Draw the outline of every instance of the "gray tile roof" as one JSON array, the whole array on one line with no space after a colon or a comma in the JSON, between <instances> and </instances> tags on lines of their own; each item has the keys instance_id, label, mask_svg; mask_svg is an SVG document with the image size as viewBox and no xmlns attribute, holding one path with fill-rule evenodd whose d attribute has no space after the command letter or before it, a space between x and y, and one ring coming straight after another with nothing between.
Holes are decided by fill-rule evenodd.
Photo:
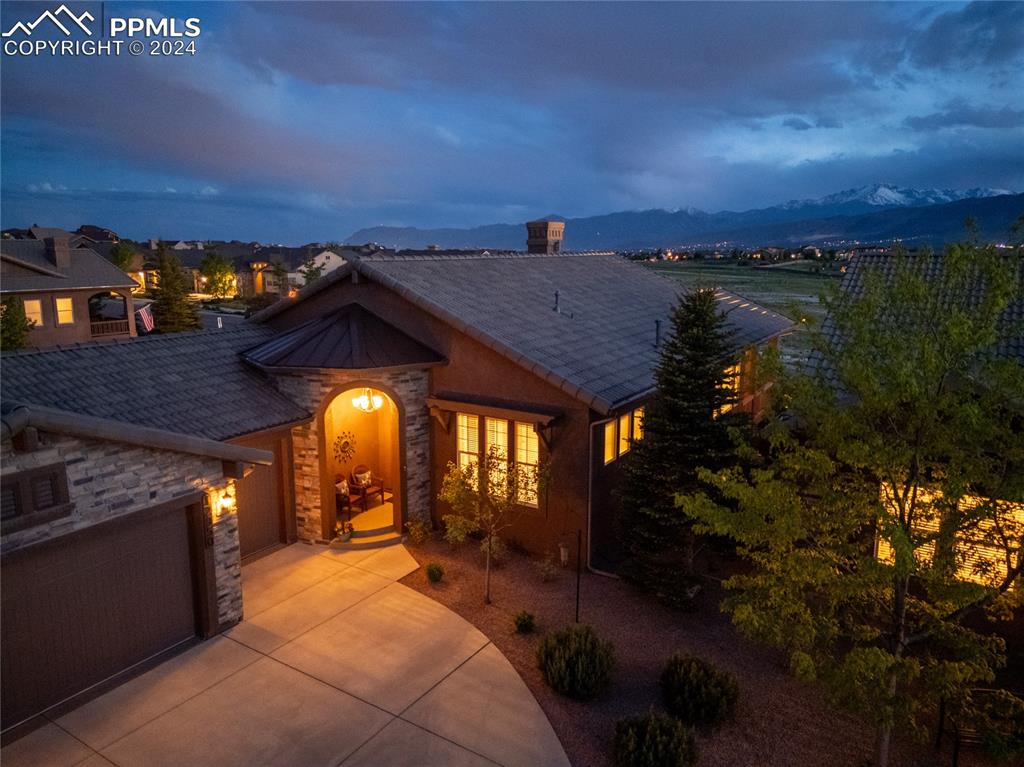
<instances>
[{"instance_id":1,"label":"gray tile roof","mask_svg":"<svg viewBox=\"0 0 1024 767\"><path fill-rule=\"evenodd\" d=\"M0 240L0 258L18 266L17 274L5 275L0 286L0 293L6 294L20 292L53 291L88 288L135 288L137 282L94 251L86 248L71 248L69 268L59 269L46 254L46 242L39 240Z\"/></svg>"},{"instance_id":2,"label":"gray tile roof","mask_svg":"<svg viewBox=\"0 0 1024 767\"><path fill-rule=\"evenodd\" d=\"M990 351L995 356L1016 360L1024 366L1024 261L1019 254L1009 253L1003 256L1005 264L1016 269L1016 298L1007 307L1000 316L997 329L998 339ZM853 298L863 295L868 273L877 273L888 282L895 274L897 261L889 254L860 254L851 259L841 285L841 294ZM936 280L943 271L943 254L938 254L907 256L916 260L926 280ZM946 295L944 300L964 306L976 306L985 299L985 287L979 279L965 294ZM840 339L838 331L831 319L827 317L822 327L823 334L834 343ZM811 368L820 368L825 364L821 354L815 351L809 361Z\"/></svg>"},{"instance_id":3,"label":"gray tile roof","mask_svg":"<svg viewBox=\"0 0 1024 767\"><path fill-rule=\"evenodd\" d=\"M269 339L274 334L270 328L243 322L224 329L186 333L4 354L0 359L4 400L49 407L70 412L220 440L308 418L310 414L278 392L262 373L243 362L239 353Z\"/></svg>"},{"instance_id":4,"label":"gray tile roof","mask_svg":"<svg viewBox=\"0 0 1024 767\"><path fill-rule=\"evenodd\" d=\"M655 341L655 320L661 320L663 333L669 332L669 316L680 295L680 282L663 277L614 255L552 255L502 254L486 256L442 254L434 257L368 256L353 262L353 267L370 279L386 285L428 311L453 324L600 411L607 412L649 391L653 386L653 370L658 357ZM716 291L739 349L787 331L793 325L788 319L728 291ZM559 294L559 311L554 311L556 290Z\"/></svg>"}]
</instances>

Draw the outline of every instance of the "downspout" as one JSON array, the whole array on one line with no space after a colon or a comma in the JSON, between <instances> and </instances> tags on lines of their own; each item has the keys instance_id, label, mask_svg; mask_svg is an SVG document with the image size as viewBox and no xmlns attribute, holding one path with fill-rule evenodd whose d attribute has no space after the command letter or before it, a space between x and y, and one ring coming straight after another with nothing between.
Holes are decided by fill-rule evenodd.
<instances>
[{"instance_id":1,"label":"downspout","mask_svg":"<svg viewBox=\"0 0 1024 767\"><path fill-rule=\"evenodd\" d=\"M595 428L616 419L613 418L591 423L589 431L587 508L587 544L586 565L589 572L614 579L620 579L618 575L594 567L591 562L592 542L591 532L592 524L592 506L594 462L593 449Z\"/></svg>"}]
</instances>

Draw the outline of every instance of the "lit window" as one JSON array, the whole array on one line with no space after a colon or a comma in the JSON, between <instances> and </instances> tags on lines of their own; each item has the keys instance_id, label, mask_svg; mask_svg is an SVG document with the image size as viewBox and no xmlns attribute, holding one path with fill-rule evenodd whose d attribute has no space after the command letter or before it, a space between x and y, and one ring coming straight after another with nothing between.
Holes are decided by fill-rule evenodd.
<instances>
[{"instance_id":1,"label":"lit window","mask_svg":"<svg viewBox=\"0 0 1024 767\"><path fill-rule=\"evenodd\" d=\"M489 473L488 494L502 496L506 495L506 484L508 480L508 422L501 419L485 418L487 457L490 462Z\"/></svg>"},{"instance_id":2,"label":"lit window","mask_svg":"<svg viewBox=\"0 0 1024 767\"><path fill-rule=\"evenodd\" d=\"M645 412L644 406L633 410L633 418L632 427L633 425L632 437L633 441L637 442L643 439L643 423Z\"/></svg>"},{"instance_id":3,"label":"lit window","mask_svg":"<svg viewBox=\"0 0 1024 767\"><path fill-rule=\"evenodd\" d=\"M458 463L460 468L471 468L477 465L479 458L479 416L457 413L457 441Z\"/></svg>"},{"instance_id":4,"label":"lit window","mask_svg":"<svg viewBox=\"0 0 1024 767\"><path fill-rule=\"evenodd\" d=\"M606 465L612 462L616 456L616 421L608 421L604 426L604 464Z\"/></svg>"},{"instance_id":5,"label":"lit window","mask_svg":"<svg viewBox=\"0 0 1024 767\"><path fill-rule=\"evenodd\" d=\"M630 448L630 438L631 434L630 421L630 414L627 413L619 417L619 424L618 455L621 456L628 452Z\"/></svg>"},{"instance_id":6,"label":"lit window","mask_svg":"<svg viewBox=\"0 0 1024 767\"><path fill-rule=\"evenodd\" d=\"M41 326L43 321L42 312L41 301L37 299L32 299L23 301L25 315L28 320L34 322L36 326Z\"/></svg>"},{"instance_id":7,"label":"lit window","mask_svg":"<svg viewBox=\"0 0 1024 767\"><path fill-rule=\"evenodd\" d=\"M730 401L726 402L715 415L721 415L729 412L735 407L740 393L741 377L741 367L739 363L730 366L725 369L722 384L722 388L728 392L730 396Z\"/></svg>"},{"instance_id":8,"label":"lit window","mask_svg":"<svg viewBox=\"0 0 1024 767\"><path fill-rule=\"evenodd\" d=\"M539 446L537 434L532 424L516 422L515 427L515 437L517 476L519 484L517 490L517 500L522 504L534 506L538 505L538 488Z\"/></svg>"},{"instance_id":9,"label":"lit window","mask_svg":"<svg viewBox=\"0 0 1024 767\"><path fill-rule=\"evenodd\" d=\"M57 319L57 324L61 325L74 324L73 300L70 298L56 298L55 303Z\"/></svg>"}]
</instances>

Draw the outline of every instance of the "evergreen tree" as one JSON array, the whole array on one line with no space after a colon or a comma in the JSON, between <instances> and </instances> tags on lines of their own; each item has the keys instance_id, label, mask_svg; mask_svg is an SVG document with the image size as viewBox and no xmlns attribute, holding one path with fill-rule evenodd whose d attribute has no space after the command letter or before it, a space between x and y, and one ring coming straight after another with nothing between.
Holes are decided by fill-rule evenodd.
<instances>
[{"instance_id":1,"label":"evergreen tree","mask_svg":"<svg viewBox=\"0 0 1024 767\"><path fill-rule=\"evenodd\" d=\"M675 494L693 492L700 487L696 471L701 467L717 470L733 457L728 420L717 415L731 403L733 395L725 381L725 370L732 360L730 334L712 289L699 289L682 296L671 318L672 329L662 346L655 376L658 392L646 408L642 439L636 443L626 462L620 496L622 508L621 529L628 559L622 569L623 577L673 603L685 603L685 577L692 573L693 539L688 520L675 505Z\"/></svg>"},{"instance_id":2,"label":"evergreen tree","mask_svg":"<svg viewBox=\"0 0 1024 767\"><path fill-rule=\"evenodd\" d=\"M326 265L325 263L317 263L314 256L310 255L308 259L303 263L299 270L303 275L305 285L308 285L317 280L322 276Z\"/></svg>"},{"instance_id":3,"label":"evergreen tree","mask_svg":"<svg viewBox=\"0 0 1024 767\"><path fill-rule=\"evenodd\" d=\"M154 295L153 312L157 333L171 333L198 329L201 325L197 305L190 297L186 278L179 259L160 243L156 254L157 268L157 284L153 291Z\"/></svg>"},{"instance_id":4,"label":"evergreen tree","mask_svg":"<svg viewBox=\"0 0 1024 767\"><path fill-rule=\"evenodd\" d=\"M22 299L14 296L3 300L0 310L0 350L7 351L21 349L26 346L28 333L35 324L34 320L29 320L26 316Z\"/></svg>"}]
</instances>

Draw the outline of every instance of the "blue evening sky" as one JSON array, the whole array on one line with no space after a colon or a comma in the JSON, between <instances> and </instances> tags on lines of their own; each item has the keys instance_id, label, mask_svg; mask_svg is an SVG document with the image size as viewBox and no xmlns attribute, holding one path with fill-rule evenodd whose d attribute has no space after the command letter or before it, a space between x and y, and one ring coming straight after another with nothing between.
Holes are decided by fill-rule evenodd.
<instances>
[{"instance_id":1,"label":"blue evening sky","mask_svg":"<svg viewBox=\"0 0 1024 767\"><path fill-rule=\"evenodd\" d=\"M571 216L641 208L749 209L877 182L926 187L1024 189L1024 3L993 3L442 4L106 2L106 16L200 17L202 26L195 57L10 57L0 63L1 226L103 224L129 237L235 238L290 243L342 239L369 225L466 226L556 213ZM4 2L0 8L3 30L58 4ZM68 2L71 11L100 13L99 3Z\"/></svg>"}]
</instances>

